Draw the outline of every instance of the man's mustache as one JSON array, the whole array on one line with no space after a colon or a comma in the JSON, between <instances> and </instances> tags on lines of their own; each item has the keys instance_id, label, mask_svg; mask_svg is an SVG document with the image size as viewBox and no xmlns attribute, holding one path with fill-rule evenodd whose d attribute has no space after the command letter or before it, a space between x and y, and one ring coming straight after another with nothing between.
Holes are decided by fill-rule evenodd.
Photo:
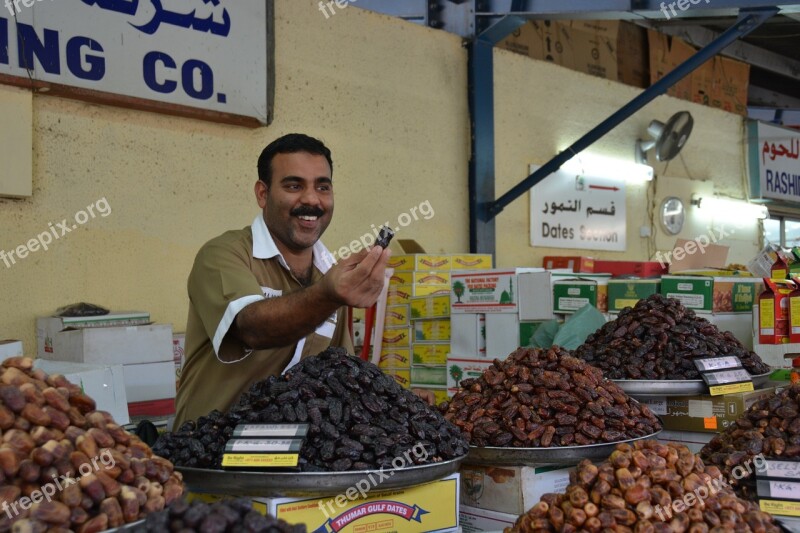
<instances>
[{"instance_id":1,"label":"man's mustache","mask_svg":"<svg viewBox=\"0 0 800 533\"><path fill-rule=\"evenodd\" d=\"M325 212L321 208L315 207L309 207L304 206L293 209L290 213L290 215L295 216L309 216L322 217Z\"/></svg>"}]
</instances>

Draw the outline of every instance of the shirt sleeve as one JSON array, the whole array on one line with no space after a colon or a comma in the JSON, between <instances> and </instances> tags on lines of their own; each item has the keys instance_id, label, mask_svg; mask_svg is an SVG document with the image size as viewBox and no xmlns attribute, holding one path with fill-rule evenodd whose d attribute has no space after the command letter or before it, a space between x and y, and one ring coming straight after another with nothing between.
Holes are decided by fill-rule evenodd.
<instances>
[{"instance_id":1,"label":"shirt sleeve","mask_svg":"<svg viewBox=\"0 0 800 533\"><path fill-rule=\"evenodd\" d=\"M264 299L262 289L249 268L250 252L235 243L223 243L212 241L204 246L197 255L188 282L189 297L198 313L207 336L211 341L219 361L227 363L240 361L252 352L249 348L235 339L230 338L227 334L237 314L247 305Z\"/></svg>"}]
</instances>

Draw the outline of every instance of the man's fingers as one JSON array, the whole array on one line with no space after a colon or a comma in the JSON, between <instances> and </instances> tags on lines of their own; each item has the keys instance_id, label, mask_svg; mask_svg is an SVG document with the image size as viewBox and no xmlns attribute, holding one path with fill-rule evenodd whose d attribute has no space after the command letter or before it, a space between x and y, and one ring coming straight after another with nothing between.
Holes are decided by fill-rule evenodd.
<instances>
[{"instance_id":1,"label":"man's fingers","mask_svg":"<svg viewBox=\"0 0 800 533\"><path fill-rule=\"evenodd\" d=\"M355 268L368 254L370 250L363 249L358 252L348 256L348 257L341 260L338 263L345 267Z\"/></svg>"}]
</instances>

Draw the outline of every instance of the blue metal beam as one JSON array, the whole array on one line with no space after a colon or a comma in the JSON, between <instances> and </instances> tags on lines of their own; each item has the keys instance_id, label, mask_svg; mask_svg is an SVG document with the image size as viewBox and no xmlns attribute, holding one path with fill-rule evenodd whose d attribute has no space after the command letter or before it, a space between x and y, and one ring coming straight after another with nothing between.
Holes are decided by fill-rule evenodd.
<instances>
[{"instance_id":1,"label":"blue metal beam","mask_svg":"<svg viewBox=\"0 0 800 533\"><path fill-rule=\"evenodd\" d=\"M535 172L495 201L479 205L477 211L483 220L490 221L507 206L549 175L556 171L565 163L580 152L588 147L655 98L665 93L669 88L713 57L728 45L751 32L768 19L778 13L778 9L773 7L745 11L734 25L709 44L616 112L565 150L543 165Z\"/></svg>"}]
</instances>

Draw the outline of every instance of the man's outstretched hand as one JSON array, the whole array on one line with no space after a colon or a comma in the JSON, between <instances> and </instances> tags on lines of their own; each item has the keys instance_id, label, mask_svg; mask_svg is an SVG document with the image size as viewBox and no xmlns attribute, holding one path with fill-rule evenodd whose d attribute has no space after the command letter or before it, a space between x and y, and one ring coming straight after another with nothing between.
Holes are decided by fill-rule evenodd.
<instances>
[{"instance_id":1,"label":"man's outstretched hand","mask_svg":"<svg viewBox=\"0 0 800 533\"><path fill-rule=\"evenodd\" d=\"M391 253L388 249L384 249L377 246L368 251L364 250L347 258L342 260L331 268L322 279L321 283L327 297L341 305L346 305L358 308L366 308L372 306L377 300L383 287L385 270Z\"/></svg>"}]
</instances>

